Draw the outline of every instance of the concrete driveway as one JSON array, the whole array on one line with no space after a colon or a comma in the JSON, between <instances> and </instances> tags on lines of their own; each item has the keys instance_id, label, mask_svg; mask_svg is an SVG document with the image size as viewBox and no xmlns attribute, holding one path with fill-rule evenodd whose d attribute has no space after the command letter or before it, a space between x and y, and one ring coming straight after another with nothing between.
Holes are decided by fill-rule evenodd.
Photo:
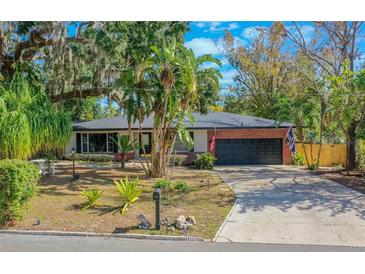
<instances>
[{"instance_id":1,"label":"concrete driveway","mask_svg":"<svg viewBox=\"0 0 365 274\"><path fill-rule=\"evenodd\" d=\"M290 166L223 166L214 168L232 188L238 197L235 205L217 235L216 242L240 242L263 243L298 244L348 246L365 246L365 195L329 180L325 180L306 171Z\"/></svg>"}]
</instances>

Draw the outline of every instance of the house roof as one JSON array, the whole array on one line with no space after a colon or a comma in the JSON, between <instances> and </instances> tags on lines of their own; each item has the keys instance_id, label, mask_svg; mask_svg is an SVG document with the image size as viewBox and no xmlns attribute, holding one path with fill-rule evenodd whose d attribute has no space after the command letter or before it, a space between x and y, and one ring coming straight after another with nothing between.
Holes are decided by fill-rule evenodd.
<instances>
[{"instance_id":1,"label":"house roof","mask_svg":"<svg viewBox=\"0 0 365 274\"><path fill-rule=\"evenodd\" d=\"M185 123L188 129L215 129L250 128L286 128L295 125L285 122L280 122L273 120L251 116L222 112L210 112L207 114L193 113L196 122L192 125L187 119ZM120 130L128 129L128 125L126 116L118 116L116 117L100 119L84 122L77 122L73 124L73 131ZM153 115L152 115L144 119L142 126L143 129L153 129ZM134 123L131 129L138 129L138 123Z\"/></svg>"}]
</instances>

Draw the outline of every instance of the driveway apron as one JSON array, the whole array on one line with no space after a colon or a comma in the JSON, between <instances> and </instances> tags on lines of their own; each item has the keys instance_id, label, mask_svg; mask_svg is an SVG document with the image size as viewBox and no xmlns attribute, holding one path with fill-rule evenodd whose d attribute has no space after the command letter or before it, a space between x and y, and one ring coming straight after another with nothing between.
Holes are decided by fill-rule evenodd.
<instances>
[{"instance_id":1,"label":"driveway apron","mask_svg":"<svg viewBox=\"0 0 365 274\"><path fill-rule=\"evenodd\" d=\"M217 234L216 241L221 242L277 243L284 244L303 244L349 246L365 246L365 195L335 182L318 177L305 170L290 166L221 166L214 168L232 188L237 196L237 200L230 214Z\"/></svg>"}]
</instances>

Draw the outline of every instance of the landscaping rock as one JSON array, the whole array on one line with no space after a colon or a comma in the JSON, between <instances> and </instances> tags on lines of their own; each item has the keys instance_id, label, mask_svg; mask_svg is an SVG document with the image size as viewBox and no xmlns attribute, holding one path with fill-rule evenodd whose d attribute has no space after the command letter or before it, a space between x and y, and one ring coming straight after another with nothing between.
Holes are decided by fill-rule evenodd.
<instances>
[{"instance_id":1,"label":"landscaping rock","mask_svg":"<svg viewBox=\"0 0 365 274\"><path fill-rule=\"evenodd\" d=\"M137 216L137 220L140 222L138 226L139 229L147 230L150 229L151 225L151 224L148 220L144 214L140 214Z\"/></svg>"},{"instance_id":2,"label":"landscaping rock","mask_svg":"<svg viewBox=\"0 0 365 274\"><path fill-rule=\"evenodd\" d=\"M168 226L169 224L169 219L168 218L164 218L161 222L162 225L164 225Z\"/></svg>"},{"instance_id":3,"label":"landscaping rock","mask_svg":"<svg viewBox=\"0 0 365 274\"><path fill-rule=\"evenodd\" d=\"M193 224L190 224L190 223L186 221L185 217L182 215L181 215L176 219L175 223L175 227L181 230L185 230L189 229L189 227Z\"/></svg>"},{"instance_id":4,"label":"landscaping rock","mask_svg":"<svg viewBox=\"0 0 365 274\"><path fill-rule=\"evenodd\" d=\"M194 216L188 216L188 218L186 218L186 221L191 224L194 225L196 225L196 221Z\"/></svg>"}]
</instances>

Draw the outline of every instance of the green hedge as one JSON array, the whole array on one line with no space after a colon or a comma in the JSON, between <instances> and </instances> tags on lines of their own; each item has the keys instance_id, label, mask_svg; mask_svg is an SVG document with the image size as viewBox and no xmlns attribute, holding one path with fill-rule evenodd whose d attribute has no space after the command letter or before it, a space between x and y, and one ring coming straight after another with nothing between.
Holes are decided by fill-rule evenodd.
<instances>
[{"instance_id":1,"label":"green hedge","mask_svg":"<svg viewBox=\"0 0 365 274\"><path fill-rule=\"evenodd\" d=\"M75 154L75 160L78 161L101 162L107 162L114 161L114 154L98 154L84 153L82 154ZM66 160L72 160L73 158L72 154L67 154L62 157Z\"/></svg>"},{"instance_id":2,"label":"green hedge","mask_svg":"<svg viewBox=\"0 0 365 274\"><path fill-rule=\"evenodd\" d=\"M22 218L27 207L27 203L31 197L35 195L37 188L37 183L40 176L39 169L33 164L27 161L4 159L6 160L0 160L0 223L4 224L9 221L14 221Z\"/></svg>"}]
</instances>

